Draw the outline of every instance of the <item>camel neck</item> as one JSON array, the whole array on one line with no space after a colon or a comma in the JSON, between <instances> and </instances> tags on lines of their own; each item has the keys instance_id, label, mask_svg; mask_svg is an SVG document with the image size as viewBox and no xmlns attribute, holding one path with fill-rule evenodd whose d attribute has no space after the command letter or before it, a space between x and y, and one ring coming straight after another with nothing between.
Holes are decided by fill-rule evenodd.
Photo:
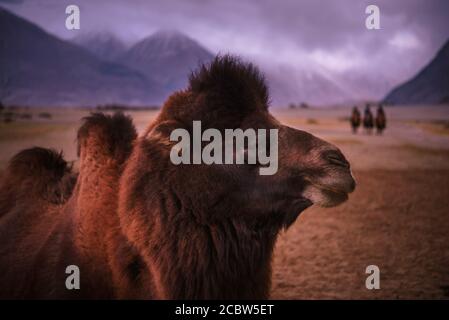
<instances>
[{"instance_id":1,"label":"camel neck","mask_svg":"<svg viewBox=\"0 0 449 320\"><path fill-rule=\"evenodd\" d=\"M276 235L269 230L262 230L256 231L249 229L246 225L229 219L212 224L200 226L186 223L182 224L182 229L170 231L180 235L188 230L189 237L173 237L171 241L162 240L153 246L151 253L153 270L157 270L157 277L163 292L164 298L175 299L265 299L269 297L271 270L270 264Z\"/></svg>"}]
</instances>

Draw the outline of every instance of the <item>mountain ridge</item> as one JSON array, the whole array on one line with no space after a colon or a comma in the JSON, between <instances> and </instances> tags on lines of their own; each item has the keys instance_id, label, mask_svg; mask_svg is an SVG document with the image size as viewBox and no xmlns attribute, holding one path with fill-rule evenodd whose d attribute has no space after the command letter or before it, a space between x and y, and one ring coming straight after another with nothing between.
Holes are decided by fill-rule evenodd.
<instances>
[{"instance_id":1,"label":"mountain ridge","mask_svg":"<svg viewBox=\"0 0 449 320\"><path fill-rule=\"evenodd\" d=\"M66 41L58 38L45 31L40 27L0 7L0 101L10 104L61 106L109 104L115 103L127 105L160 105L171 93L186 87L190 73L202 63L206 63L213 59L214 55L197 41L179 31L162 29L129 46L124 45L114 34L106 32L94 32ZM347 104L353 101L374 100L378 95L370 98L368 89L375 83L361 73L340 74L334 73L313 61L305 61L297 66L259 60L257 64L266 77L274 106L305 103L315 105ZM438 65L434 66L433 60L413 78L402 85L409 88L404 92L401 86L396 87L385 97L384 102L393 104L428 103L439 103L449 101L449 65L449 42L447 42L435 57ZM379 95L386 91L379 87ZM251 57L251 61L257 61L257 57Z\"/></svg>"},{"instance_id":2,"label":"mountain ridge","mask_svg":"<svg viewBox=\"0 0 449 320\"><path fill-rule=\"evenodd\" d=\"M162 95L161 89L140 73L125 66L99 59L93 54L71 42L62 40L48 33L38 26L0 7L0 72L1 76L0 99L5 103L27 105L64 106L79 105L93 105L111 103L151 104L159 102Z\"/></svg>"},{"instance_id":3,"label":"mountain ridge","mask_svg":"<svg viewBox=\"0 0 449 320\"><path fill-rule=\"evenodd\" d=\"M413 78L394 88L383 99L384 103L396 105L403 105L408 104L412 105L425 104L440 104L449 103L449 40L444 44L429 63L418 72Z\"/></svg>"},{"instance_id":4,"label":"mountain ridge","mask_svg":"<svg viewBox=\"0 0 449 320\"><path fill-rule=\"evenodd\" d=\"M189 74L202 63L207 63L213 59L214 55L206 49L195 40L180 32L175 30L161 30L139 41L129 48L122 56L117 59L117 62L139 71L158 82L164 89L168 93L185 88L188 82Z\"/></svg>"},{"instance_id":5,"label":"mountain ridge","mask_svg":"<svg viewBox=\"0 0 449 320\"><path fill-rule=\"evenodd\" d=\"M97 56L102 58L105 60L113 62L128 49L124 42L117 38L114 34L107 32L98 32L92 33L82 34L70 39L70 42L74 43L79 46L83 47L89 51Z\"/></svg>"}]
</instances>

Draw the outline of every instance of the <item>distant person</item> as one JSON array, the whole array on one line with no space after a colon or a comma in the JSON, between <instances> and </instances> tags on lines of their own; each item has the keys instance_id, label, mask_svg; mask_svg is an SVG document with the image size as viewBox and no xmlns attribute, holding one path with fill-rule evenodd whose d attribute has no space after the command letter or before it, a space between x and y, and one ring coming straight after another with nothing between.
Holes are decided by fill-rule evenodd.
<instances>
[{"instance_id":1,"label":"distant person","mask_svg":"<svg viewBox=\"0 0 449 320\"><path fill-rule=\"evenodd\" d=\"M357 107L358 106L354 106L352 112L352 114L350 120L352 128L352 130L354 134L358 132L357 131L361 124L361 115Z\"/></svg>"},{"instance_id":2,"label":"distant person","mask_svg":"<svg viewBox=\"0 0 449 320\"><path fill-rule=\"evenodd\" d=\"M367 104L365 108L363 121L363 125L366 133L371 134L374 126L374 121L373 116L371 112L369 104Z\"/></svg>"},{"instance_id":3,"label":"distant person","mask_svg":"<svg viewBox=\"0 0 449 320\"><path fill-rule=\"evenodd\" d=\"M378 107L376 116L375 123L377 131L377 134L382 134L383 131L386 127L386 116L382 105L381 103Z\"/></svg>"}]
</instances>

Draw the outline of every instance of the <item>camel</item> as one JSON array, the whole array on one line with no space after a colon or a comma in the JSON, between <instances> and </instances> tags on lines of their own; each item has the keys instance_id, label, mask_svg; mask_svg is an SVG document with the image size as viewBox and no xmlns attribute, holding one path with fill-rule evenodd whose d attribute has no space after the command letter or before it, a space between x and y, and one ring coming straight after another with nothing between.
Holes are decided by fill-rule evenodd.
<instances>
[{"instance_id":1,"label":"camel","mask_svg":"<svg viewBox=\"0 0 449 320\"><path fill-rule=\"evenodd\" d=\"M385 112L382 105L380 104L378 107L376 116L375 121L375 125L377 130L377 134L380 135L382 134L386 127L386 117Z\"/></svg>"},{"instance_id":2,"label":"camel","mask_svg":"<svg viewBox=\"0 0 449 320\"><path fill-rule=\"evenodd\" d=\"M363 125L366 133L370 135L372 134L372 130L374 126L374 121L373 116L371 112L369 104L367 104L365 108L363 120Z\"/></svg>"},{"instance_id":3,"label":"camel","mask_svg":"<svg viewBox=\"0 0 449 320\"><path fill-rule=\"evenodd\" d=\"M123 114L108 115L96 113L86 118L78 132L79 173L75 172L59 152L38 147L22 151L12 158L5 172L0 188L0 298L54 299L269 299L271 280L271 261L276 240L280 231L292 225L302 211L314 204L326 207L336 206L347 200L355 185L349 163L337 147L305 132L282 125L268 112L269 96L265 80L256 67L231 56L220 56L191 74L187 88L170 96L155 119L139 137L131 119ZM190 131L194 120L201 120L204 128L262 128L279 130L279 169L275 175L259 175L258 164L206 165L175 165L168 159L173 142L168 138L174 129L183 128ZM66 268L74 264L80 269L80 289L68 290L65 285Z\"/></svg>"},{"instance_id":4,"label":"camel","mask_svg":"<svg viewBox=\"0 0 449 320\"><path fill-rule=\"evenodd\" d=\"M354 106L352 112L350 120L352 131L354 134L358 132L357 131L361 123L361 116L357 106Z\"/></svg>"}]
</instances>

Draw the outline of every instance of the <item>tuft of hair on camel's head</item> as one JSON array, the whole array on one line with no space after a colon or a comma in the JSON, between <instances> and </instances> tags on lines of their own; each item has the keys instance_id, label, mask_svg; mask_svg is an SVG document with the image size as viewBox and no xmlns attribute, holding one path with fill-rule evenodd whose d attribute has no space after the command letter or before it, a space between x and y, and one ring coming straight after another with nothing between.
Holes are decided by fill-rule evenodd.
<instances>
[{"instance_id":1,"label":"tuft of hair on camel's head","mask_svg":"<svg viewBox=\"0 0 449 320\"><path fill-rule=\"evenodd\" d=\"M136 143L121 180L119 216L125 235L142 252L146 252L145 259L157 274L155 287L159 290L159 297L184 298L261 298L268 297L271 254L278 232L292 224L301 212L313 204L329 207L343 203L355 187L349 163L337 147L310 134L281 124L269 112L269 94L264 78L255 66L228 55L218 57L192 74L187 88L170 96L158 116ZM170 135L173 130L181 128L193 135L193 121L201 121L201 130L216 129L224 135L225 129L278 129L278 171L272 175L259 175L260 164L172 164L169 153L177 141L171 141Z\"/></svg>"}]
</instances>

